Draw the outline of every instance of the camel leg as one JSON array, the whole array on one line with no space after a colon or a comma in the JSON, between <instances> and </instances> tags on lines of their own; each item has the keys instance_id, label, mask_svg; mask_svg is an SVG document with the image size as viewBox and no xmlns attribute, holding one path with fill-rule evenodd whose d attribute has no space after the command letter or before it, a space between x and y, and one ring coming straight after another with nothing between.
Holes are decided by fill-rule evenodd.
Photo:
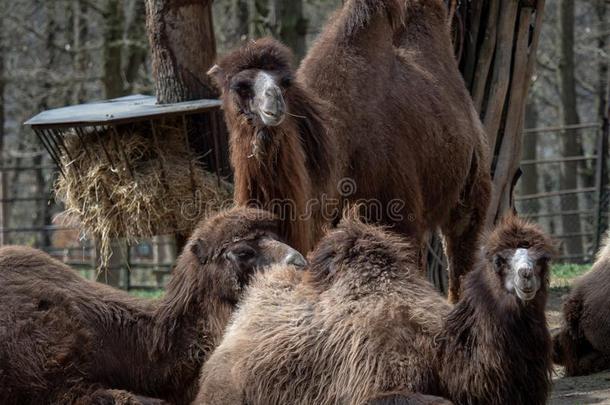
<instances>
[{"instance_id":1,"label":"camel leg","mask_svg":"<svg viewBox=\"0 0 610 405\"><path fill-rule=\"evenodd\" d=\"M455 303L460 299L461 285L461 280L464 275L474 267L476 252L478 248L478 242L479 235L483 227L483 222L484 216L479 212L474 211L457 213L459 209L451 215L455 217L451 229L447 229L443 231L443 241L445 254L448 259L448 302Z\"/></svg>"},{"instance_id":2,"label":"camel leg","mask_svg":"<svg viewBox=\"0 0 610 405\"><path fill-rule=\"evenodd\" d=\"M582 357L578 361L578 369L576 375L586 375L595 373L603 371L610 369L610 355L605 354L594 350Z\"/></svg>"},{"instance_id":3,"label":"camel leg","mask_svg":"<svg viewBox=\"0 0 610 405\"><path fill-rule=\"evenodd\" d=\"M486 214L490 196L490 184L483 179L478 181L470 181L457 206L452 209L448 220L442 227L444 250L449 262L448 275L448 301L455 304L460 299L460 285L462 277L474 267L479 245L479 237L484 228Z\"/></svg>"}]
</instances>

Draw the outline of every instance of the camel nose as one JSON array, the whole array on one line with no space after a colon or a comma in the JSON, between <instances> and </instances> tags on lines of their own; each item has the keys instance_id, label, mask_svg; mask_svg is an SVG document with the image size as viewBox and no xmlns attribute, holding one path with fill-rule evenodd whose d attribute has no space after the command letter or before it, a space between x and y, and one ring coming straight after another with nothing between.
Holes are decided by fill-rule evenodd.
<instances>
[{"instance_id":1,"label":"camel nose","mask_svg":"<svg viewBox=\"0 0 610 405\"><path fill-rule=\"evenodd\" d=\"M274 85L270 85L265 89L264 94L265 96L263 104L263 109L266 114L273 116L279 116L283 114L285 108L283 96L281 91L278 87Z\"/></svg>"},{"instance_id":2,"label":"camel nose","mask_svg":"<svg viewBox=\"0 0 610 405\"><path fill-rule=\"evenodd\" d=\"M517 272L520 277L527 280L531 279L533 275L533 271L531 267L520 267Z\"/></svg>"},{"instance_id":3,"label":"camel nose","mask_svg":"<svg viewBox=\"0 0 610 405\"><path fill-rule=\"evenodd\" d=\"M305 259L298 251L294 250L293 249L286 257L284 261L285 265L292 265L300 268L305 267L307 263Z\"/></svg>"},{"instance_id":4,"label":"camel nose","mask_svg":"<svg viewBox=\"0 0 610 405\"><path fill-rule=\"evenodd\" d=\"M270 86L267 86L264 92L265 96L271 98L277 98L281 97L281 92L278 86L272 85L268 85Z\"/></svg>"}]
</instances>

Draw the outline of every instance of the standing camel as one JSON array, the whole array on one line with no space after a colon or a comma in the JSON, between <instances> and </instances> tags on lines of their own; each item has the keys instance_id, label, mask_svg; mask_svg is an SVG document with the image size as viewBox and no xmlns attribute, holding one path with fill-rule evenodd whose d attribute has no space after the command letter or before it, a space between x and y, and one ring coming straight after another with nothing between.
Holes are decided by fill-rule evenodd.
<instances>
[{"instance_id":1,"label":"standing camel","mask_svg":"<svg viewBox=\"0 0 610 405\"><path fill-rule=\"evenodd\" d=\"M283 231L292 245L305 253L320 238L325 224L335 223L341 207L348 203L360 202L368 221L391 225L394 230L414 238L423 247L426 233L440 226L449 263L449 301L454 302L459 298L460 278L473 266L478 238L483 226L491 190L489 170L489 147L477 113L462 79L454 56L446 20L446 9L442 0L347 0L342 9L332 17L295 74L291 64L292 55L286 47L268 38L249 43L222 58L209 72L221 90L225 116L230 132L231 161L235 171L235 200L239 205L259 204L284 218Z\"/></svg>"}]
</instances>

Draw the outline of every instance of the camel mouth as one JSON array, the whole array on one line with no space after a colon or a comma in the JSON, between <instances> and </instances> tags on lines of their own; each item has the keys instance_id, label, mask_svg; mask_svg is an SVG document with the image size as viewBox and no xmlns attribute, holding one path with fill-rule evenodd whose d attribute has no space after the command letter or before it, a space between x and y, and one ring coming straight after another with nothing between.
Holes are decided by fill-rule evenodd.
<instances>
[{"instance_id":1,"label":"camel mouth","mask_svg":"<svg viewBox=\"0 0 610 405\"><path fill-rule=\"evenodd\" d=\"M515 291L517 295L521 300L525 301L529 301L533 299L536 295L537 290L533 288L522 288L515 286Z\"/></svg>"},{"instance_id":2,"label":"camel mouth","mask_svg":"<svg viewBox=\"0 0 610 405\"><path fill-rule=\"evenodd\" d=\"M281 111L274 112L267 110L260 110L260 116L261 120L265 126L277 126L283 123L285 118L285 114Z\"/></svg>"}]
</instances>

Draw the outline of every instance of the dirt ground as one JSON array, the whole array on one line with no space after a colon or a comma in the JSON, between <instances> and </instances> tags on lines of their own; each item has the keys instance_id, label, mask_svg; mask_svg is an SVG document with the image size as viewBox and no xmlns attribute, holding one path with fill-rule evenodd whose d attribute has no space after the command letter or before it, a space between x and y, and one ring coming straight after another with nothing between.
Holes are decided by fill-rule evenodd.
<instances>
[{"instance_id":1,"label":"dirt ground","mask_svg":"<svg viewBox=\"0 0 610 405\"><path fill-rule=\"evenodd\" d=\"M610 371L581 377L563 377L563 367L556 367L553 379L553 388L550 399L549 404L556 405L606 404L610 405ZM560 326L561 318L561 296L567 293L567 289L552 289L547 306L547 321L551 329L555 328Z\"/></svg>"}]
</instances>

